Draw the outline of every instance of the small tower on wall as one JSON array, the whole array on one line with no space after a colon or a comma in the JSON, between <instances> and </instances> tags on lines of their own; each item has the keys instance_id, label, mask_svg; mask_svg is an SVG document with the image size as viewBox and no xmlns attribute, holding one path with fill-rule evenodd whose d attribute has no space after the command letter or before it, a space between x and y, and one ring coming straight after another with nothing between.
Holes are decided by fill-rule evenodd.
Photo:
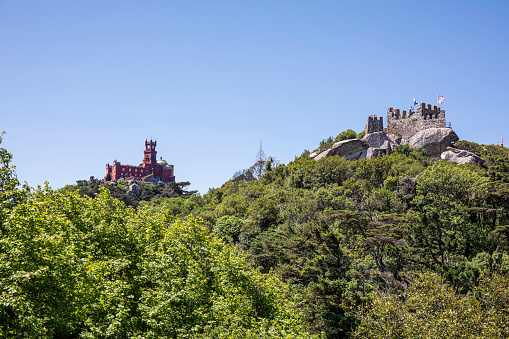
<instances>
[{"instance_id":1,"label":"small tower on wall","mask_svg":"<svg viewBox=\"0 0 509 339\"><path fill-rule=\"evenodd\" d=\"M375 115L373 115L368 117L367 123L366 134L374 133L378 132L382 132L384 131L383 122L383 117L378 117Z\"/></svg>"}]
</instances>

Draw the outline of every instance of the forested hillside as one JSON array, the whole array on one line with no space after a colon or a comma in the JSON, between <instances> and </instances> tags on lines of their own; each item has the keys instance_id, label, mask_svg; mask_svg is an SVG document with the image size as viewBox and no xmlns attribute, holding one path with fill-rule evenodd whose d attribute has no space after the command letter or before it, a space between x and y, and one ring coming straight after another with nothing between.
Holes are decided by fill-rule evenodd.
<instances>
[{"instance_id":1,"label":"forested hillside","mask_svg":"<svg viewBox=\"0 0 509 339\"><path fill-rule=\"evenodd\" d=\"M50 189L14 189L8 153L3 152L1 228L0 298L0 330L3 335L32 337L43 328L42 336L210 338L243 337L308 338L311 334L333 338L505 338L509 336L509 151L504 147L461 141L454 146L474 152L487 161L482 165L460 165L426 157L422 151L401 146L388 156L367 160L346 160L341 157L327 157L314 162L303 155L286 165L265 159L262 175L258 178L247 171L203 195L185 191L186 183L167 185L143 184L140 198L128 194L125 184L108 185L92 178L55 192Z\"/></svg>"},{"instance_id":2,"label":"forested hillside","mask_svg":"<svg viewBox=\"0 0 509 339\"><path fill-rule=\"evenodd\" d=\"M99 187L93 198L78 192L56 192L46 187L33 190L27 187L18 188L13 168L9 164L12 157L5 149L1 149L0 214L0 337L27 338L297 338L308 338L298 306L301 301L275 274L263 274L251 267L244 254L234 247L209 234L200 219L191 216L179 219L164 211L156 212L142 208L135 210L117 199L112 198L108 189Z\"/></svg>"}]
</instances>

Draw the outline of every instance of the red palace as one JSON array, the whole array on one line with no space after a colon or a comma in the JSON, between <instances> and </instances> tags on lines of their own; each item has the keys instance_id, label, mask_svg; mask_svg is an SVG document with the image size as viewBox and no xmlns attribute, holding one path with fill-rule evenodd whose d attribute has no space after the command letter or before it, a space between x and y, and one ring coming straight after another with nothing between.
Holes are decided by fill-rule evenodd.
<instances>
[{"instance_id":1,"label":"red palace","mask_svg":"<svg viewBox=\"0 0 509 339\"><path fill-rule=\"evenodd\" d=\"M112 165L106 163L106 175L103 181L114 180L130 180L135 179L140 181L155 182L175 182L174 169L174 165L168 164L161 156L160 160L156 160L156 141L147 141L146 139L145 144L144 159L138 166L126 165L115 160Z\"/></svg>"}]
</instances>

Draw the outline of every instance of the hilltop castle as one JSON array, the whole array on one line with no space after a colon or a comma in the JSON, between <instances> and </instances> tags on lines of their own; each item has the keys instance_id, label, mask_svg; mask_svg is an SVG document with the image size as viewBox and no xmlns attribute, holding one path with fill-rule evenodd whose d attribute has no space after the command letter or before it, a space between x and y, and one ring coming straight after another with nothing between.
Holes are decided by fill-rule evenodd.
<instances>
[{"instance_id":1,"label":"hilltop castle","mask_svg":"<svg viewBox=\"0 0 509 339\"><path fill-rule=\"evenodd\" d=\"M415 112L411 110L407 114L406 110L400 111L400 109L396 109L389 107L387 111L387 128L384 128L383 121L383 117L378 117L374 115L368 117L366 129L366 134L380 132L384 132L389 135L396 135L402 138L402 140L408 140L417 133L429 128L449 128L452 126L445 119L445 110L440 109L440 107L422 102Z\"/></svg>"},{"instance_id":2,"label":"hilltop castle","mask_svg":"<svg viewBox=\"0 0 509 339\"><path fill-rule=\"evenodd\" d=\"M157 182L175 182L174 169L174 165L168 164L161 156L160 160L156 160L156 141L149 141L145 140L145 148L143 161L138 166L126 165L114 160L113 165L106 164L106 175L103 181L116 180L130 180L135 179L140 181Z\"/></svg>"},{"instance_id":3,"label":"hilltop castle","mask_svg":"<svg viewBox=\"0 0 509 339\"><path fill-rule=\"evenodd\" d=\"M403 145L407 145L414 148L424 149L428 157L440 158L455 141L460 140L445 119L445 111L434 105L422 103L416 110L403 111L389 107L387 111L387 127L384 127L383 117L372 115L368 117L365 130L366 134L362 139L353 139L336 142L331 148L320 153L316 152L311 153L308 157L318 160L324 157L336 155L343 156L347 159L370 159L390 154L393 148Z\"/></svg>"}]
</instances>

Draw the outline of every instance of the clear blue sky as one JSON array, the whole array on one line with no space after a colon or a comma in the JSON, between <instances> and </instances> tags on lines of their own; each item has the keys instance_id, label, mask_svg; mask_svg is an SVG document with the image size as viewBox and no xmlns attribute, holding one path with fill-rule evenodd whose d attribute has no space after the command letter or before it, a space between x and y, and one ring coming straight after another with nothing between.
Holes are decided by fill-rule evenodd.
<instances>
[{"instance_id":1,"label":"clear blue sky","mask_svg":"<svg viewBox=\"0 0 509 339\"><path fill-rule=\"evenodd\" d=\"M266 153L287 164L305 149L314 149L320 140L349 128L359 131L363 130L368 114L385 115L388 106L407 110L414 98L435 105L438 92L445 96L446 117L460 138L487 144L499 143L502 132L509 138L507 104L509 86L509 1L133 1L16 1L0 0L0 130L7 130L2 146L13 153L19 179L35 186L47 180L54 189L91 176L104 177L106 163L116 159L123 163L136 164L142 160L145 138L157 139L158 155L174 165L177 181L191 181L192 188L204 193L228 180L235 171L252 165L261 140Z\"/></svg>"}]
</instances>

